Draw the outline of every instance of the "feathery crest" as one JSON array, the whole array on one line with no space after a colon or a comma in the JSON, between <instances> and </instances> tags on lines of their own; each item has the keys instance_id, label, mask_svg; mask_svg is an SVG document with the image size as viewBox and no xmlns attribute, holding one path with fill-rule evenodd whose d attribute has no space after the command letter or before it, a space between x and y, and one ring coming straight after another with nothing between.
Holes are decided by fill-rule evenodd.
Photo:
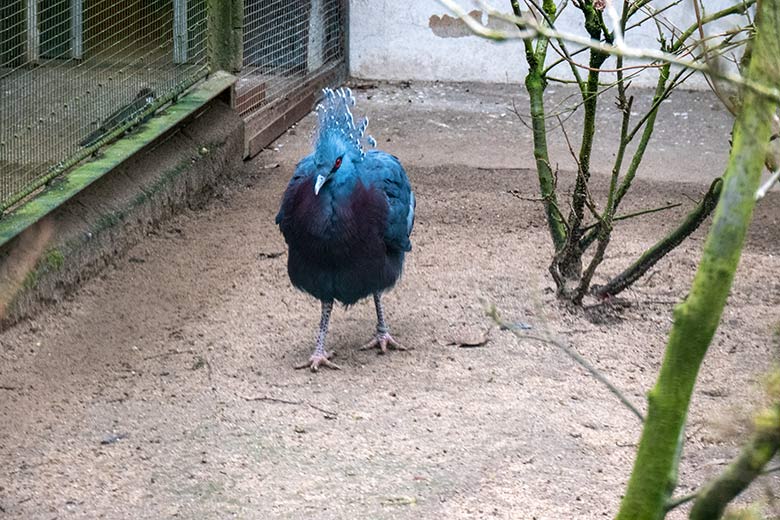
<instances>
[{"instance_id":1,"label":"feathery crest","mask_svg":"<svg viewBox=\"0 0 780 520\"><path fill-rule=\"evenodd\" d=\"M318 136L316 148L325 147L334 139L341 141L348 147L352 148L361 158L365 156L364 143L374 148L377 142L372 136L365 133L368 125L368 118L364 117L356 126L350 107L355 107L355 100L349 88L341 88L334 90L327 88L323 90L324 98L322 103L317 105L316 109L319 121Z\"/></svg>"}]
</instances>

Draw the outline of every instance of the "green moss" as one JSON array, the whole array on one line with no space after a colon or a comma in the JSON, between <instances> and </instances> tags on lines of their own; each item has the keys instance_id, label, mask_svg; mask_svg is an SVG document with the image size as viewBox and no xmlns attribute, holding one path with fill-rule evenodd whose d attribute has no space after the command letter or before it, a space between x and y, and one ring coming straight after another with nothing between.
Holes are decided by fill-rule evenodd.
<instances>
[{"instance_id":1,"label":"green moss","mask_svg":"<svg viewBox=\"0 0 780 520\"><path fill-rule=\"evenodd\" d=\"M33 269L28 272L24 279L22 283L22 287L24 290L28 290L32 289L36 287L39 281L39 273L38 269Z\"/></svg>"},{"instance_id":2,"label":"green moss","mask_svg":"<svg viewBox=\"0 0 780 520\"><path fill-rule=\"evenodd\" d=\"M223 147L225 141L213 141L196 149L192 156L182 160L172 168L162 173L159 178L149 185L141 189L125 208L104 215L99 218L92 231L95 234L115 226L125 219L130 213L170 187L174 180L190 170L197 161ZM209 154L204 154L199 151L205 148Z\"/></svg>"},{"instance_id":3,"label":"green moss","mask_svg":"<svg viewBox=\"0 0 780 520\"><path fill-rule=\"evenodd\" d=\"M753 504L745 508L736 508L726 513L723 520L760 520L763 518L759 504Z\"/></svg>"},{"instance_id":4,"label":"green moss","mask_svg":"<svg viewBox=\"0 0 780 520\"><path fill-rule=\"evenodd\" d=\"M140 131L124 138L103 149L100 157L81 163L93 151L91 147L84 149L49 174L29 185L22 195L32 192L63 172L69 170L56 185L50 185L41 193L5 215L0 223L0 244L6 243L43 216L61 205L67 200L150 143L163 133L184 122L187 117L203 106L235 81L235 77L223 72L215 72L192 91L180 97L176 103L146 123ZM158 102L162 104L170 101L205 75L207 71L203 69L189 80L179 85L176 90L160 98ZM4 201L0 207L7 209L18 201L19 197ZM121 133L123 129L116 129Z\"/></svg>"},{"instance_id":5,"label":"green moss","mask_svg":"<svg viewBox=\"0 0 780 520\"><path fill-rule=\"evenodd\" d=\"M91 230L93 236L115 227L127 218L132 211L146 203L152 198L170 187L174 180L190 170L196 162L203 157L224 146L225 142L213 141L195 149L193 157L184 159L172 168L166 171L152 184L138 193L127 206L119 210L113 211L100 216ZM35 268L28 272L22 283L22 289L27 290L33 289L38 285L43 273L61 270L65 263L65 255L60 248L52 248L45 252L38 262ZM196 371L208 363L199 358L193 367ZM79 247L74 243L70 243L64 249ZM208 150L208 154L199 153L204 148Z\"/></svg>"},{"instance_id":6,"label":"green moss","mask_svg":"<svg viewBox=\"0 0 780 520\"><path fill-rule=\"evenodd\" d=\"M22 282L22 289L27 290L34 289L40 281L42 275L47 272L56 271L60 270L63 266L65 261L65 257L61 250L54 248L44 253L34 268L29 271Z\"/></svg>"},{"instance_id":7,"label":"green moss","mask_svg":"<svg viewBox=\"0 0 780 520\"><path fill-rule=\"evenodd\" d=\"M53 270L55 271L61 269L64 264L64 256L62 252L58 249L55 248L48 251L45 255L44 260L44 264L49 270Z\"/></svg>"},{"instance_id":8,"label":"green moss","mask_svg":"<svg viewBox=\"0 0 780 520\"><path fill-rule=\"evenodd\" d=\"M106 229L112 228L118 224L124 217L123 212L117 211L102 215L98 219L93 229L93 233L97 233Z\"/></svg>"}]
</instances>

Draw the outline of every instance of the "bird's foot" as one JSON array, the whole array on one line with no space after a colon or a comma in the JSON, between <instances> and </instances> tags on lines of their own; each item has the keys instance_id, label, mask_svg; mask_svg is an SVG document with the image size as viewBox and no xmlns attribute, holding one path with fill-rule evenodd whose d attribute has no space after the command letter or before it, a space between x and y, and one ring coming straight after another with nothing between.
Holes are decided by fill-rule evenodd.
<instances>
[{"instance_id":1,"label":"bird's foot","mask_svg":"<svg viewBox=\"0 0 780 520\"><path fill-rule=\"evenodd\" d=\"M313 353L307 362L295 366L295 369L303 369L308 368L313 372L317 372L321 366L336 370L341 370L340 366L330 360L331 358L335 357L335 353L330 353L324 351Z\"/></svg>"},{"instance_id":2,"label":"bird's foot","mask_svg":"<svg viewBox=\"0 0 780 520\"><path fill-rule=\"evenodd\" d=\"M379 348L381 354L387 354L388 348L403 351L408 351L409 349L398 343L389 333L386 332L382 333L377 333L373 339L361 347L360 350L367 350L375 348Z\"/></svg>"}]
</instances>

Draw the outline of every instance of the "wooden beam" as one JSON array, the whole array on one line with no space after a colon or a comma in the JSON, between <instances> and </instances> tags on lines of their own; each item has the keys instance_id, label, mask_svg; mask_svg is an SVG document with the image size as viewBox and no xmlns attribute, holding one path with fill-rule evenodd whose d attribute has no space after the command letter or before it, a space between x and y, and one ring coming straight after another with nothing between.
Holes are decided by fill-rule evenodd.
<instances>
[{"instance_id":1,"label":"wooden beam","mask_svg":"<svg viewBox=\"0 0 780 520\"><path fill-rule=\"evenodd\" d=\"M105 147L98 158L85 161L58 177L59 181L46 187L42 191L0 218L0 245L4 244L94 182L111 171L162 135L179 125L194 113L225 90L231 87L235 81L235 76L219 71L197 85L159 115L144 123L138 131Z\"/></svg>"}]
</instances>

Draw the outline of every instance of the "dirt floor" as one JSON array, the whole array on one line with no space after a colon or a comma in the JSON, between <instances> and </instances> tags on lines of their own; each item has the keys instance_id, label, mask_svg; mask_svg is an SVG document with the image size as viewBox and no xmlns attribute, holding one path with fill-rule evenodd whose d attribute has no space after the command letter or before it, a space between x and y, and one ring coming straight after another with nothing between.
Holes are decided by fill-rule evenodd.
<instances>
[{"instance_id":1,"label":"dirt floor","mask_svg":"<svg viewBox=\"0 0 780 520\"><path fill-rule=\"evenodd\" d=\"M495 304L507 320L532 325L531 334L551 335L573 346L642 408L659 367L675 303L686 295L703 241L700 231L623 296L626 305L573 314L556 302L546 268L551 254L540 204L514 197L511 190L535 197L534 173L509 166L528 166L530 154L520 122L507 122L494 140L477 121L488 110L475 103L450 108L417 102L450 90L467 99L466 86L410 86L361 89L357 112L375 116L370 127L381 146L395 152L407 166L419 202L413 244L402 283L385 298L394 336L415 350L381 355L356 350L374 332L374 311L367 302L335 311L328 340L344 370L313 373L291 369L310 355L319 318L318 303L292 288L287 277L285 244L273 221L284 186L311 140L312 116L246 165L242 181L201 210L187 212L169 221L64 302L0 335L0 517L12 519L413 518L592 519L615 514L632 464L641 424L600 384L556 347L499 330L484 313ZM774 356L771 336L779 323L780 283L774 274L780 252L780 197L774 191L760 204L729 304L696 388L681 466L679 496L693 491L704 479L722 470L747 434L750 415L762 397L760 381ZM639 182L623 208L626 212L681 201L678 209L621 223L602 272L615 274L664 232L700 197L711 175L700 170L698 182L676 183L665 179ZM755 484L748 498L765 501L780 488L780 475ZM715 143L710 161L721 171L724 143ZM674 152L681 162L702 158L683 145ZM496 94L495 109L507 113L508 99ZM493 108L492 87L483 87L482 99ZM485 345L466 349L458 345L484 339ZM421 142L425 128L443 130ZM649 164L663 164L663 156L652 156Z\"/></svg>"}]
</instances>

